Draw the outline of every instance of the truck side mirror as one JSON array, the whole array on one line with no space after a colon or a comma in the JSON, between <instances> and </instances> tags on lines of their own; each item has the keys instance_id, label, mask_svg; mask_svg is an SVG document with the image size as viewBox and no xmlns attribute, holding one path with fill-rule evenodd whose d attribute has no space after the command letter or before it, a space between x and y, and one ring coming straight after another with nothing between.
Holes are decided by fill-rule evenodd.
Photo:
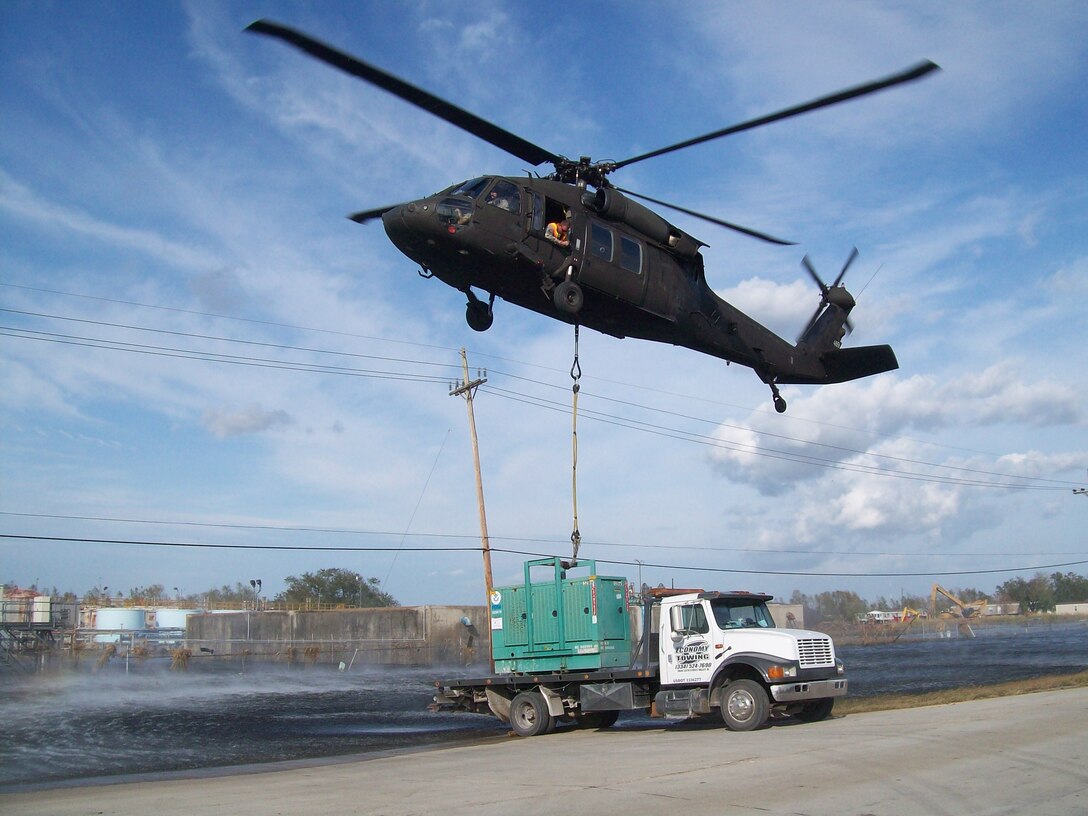
<instances>
[{"instance_id":1,"label":"truck side mirror","mask_svg":"<svg viewBox=\"0 0 1088 816\"><path fill-rule=\"evenodd\" d=\"M677 606L673 606L670 610L670 626L673 636L683 635L686 631L683 620L683 612L681 607Z\"/></svg>"}]
</instances>

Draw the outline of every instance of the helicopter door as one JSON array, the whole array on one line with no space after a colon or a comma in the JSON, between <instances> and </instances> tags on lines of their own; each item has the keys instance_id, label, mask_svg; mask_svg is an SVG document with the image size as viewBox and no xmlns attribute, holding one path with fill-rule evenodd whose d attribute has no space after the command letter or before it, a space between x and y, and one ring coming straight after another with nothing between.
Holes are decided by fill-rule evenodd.
<instances>
[{"instance_id":1,"label":"helicopter door","mask_svg":"<svg viewBox=\"0 0 1088 816\"><path fill-rule=\"evenodd\" d=\"M567 219L572 222L568 215L570 208L556 200L534 191L531 198L531 212L527 215L528 227L525 239L527 245L543 263L547 274L554 276L569 265L572 249L578 248L575 226L571 223L570 235L571 245L567 247L561 247L546 238L546 227L548 223L561 221Z\"/></svg>"},{"instance_id":2,"label":"helicopter door","mask_svg":"<svg viewBox=\"0 0 1088 816\"><path fill-rule=\"evenodd\" d=\"M642 243L598 221L590 219L585 256L579 275L579 281L585 285L636 305L642 305L645 296L646 282L645 255Z\"/></svg>"},{"instance_id":3,"label":"helicopter door","mask_svg":"<svg viewBox=\"0 0 1088 816\"><path fill-rule=\"evenodd\" d=\"M520 191L517 186L508 180L500 178L496 180L489 190L478 200L482 203L476 210L475 223L481 228L506 240L519 240L524 232L522 217L523 208Z\"/></svg>"}]
</instances>

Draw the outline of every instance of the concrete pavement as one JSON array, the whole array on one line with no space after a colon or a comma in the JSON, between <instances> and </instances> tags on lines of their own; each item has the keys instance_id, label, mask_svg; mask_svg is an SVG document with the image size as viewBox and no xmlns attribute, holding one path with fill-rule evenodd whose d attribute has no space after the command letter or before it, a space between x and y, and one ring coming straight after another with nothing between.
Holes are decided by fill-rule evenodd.
<instances>
[{"instance_id":1,"label":"concrete pavement","mask_svg":"<svg viewBox=\"0 0 1088 816\"><path fill-rule=\"evenodd\" d=\"M1068 816L1088 812L1088 690L1084 688L934 707L853 715L814 724L778 725L748 734L730 733L715 722L664 726L654 722L602 732L562 729L547 737L496 740L481 744L305 767L198 779L173 779L0 795L0 812L32 816L195 816L208 815L269 816L310 813L403 815L420 814L491 816L601 813L644 814L695 813L902 816L911 814Z\"/></svg>"}]
</instances>

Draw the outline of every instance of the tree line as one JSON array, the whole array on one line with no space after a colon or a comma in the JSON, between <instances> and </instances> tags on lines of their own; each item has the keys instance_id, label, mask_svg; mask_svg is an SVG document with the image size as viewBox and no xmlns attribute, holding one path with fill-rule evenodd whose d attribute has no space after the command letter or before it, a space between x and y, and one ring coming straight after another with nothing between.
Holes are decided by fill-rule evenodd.
<instances>
[{"instance_id":1,"label":"tree line","mask_svg":"<svg viewBox=\"0 0 1088 816\"><path fill-rule=\"evenodd\" d=\"M354 571L340 568L327 568L284 578L285 589L273 597L261 596L258 582L225 585L196 593L182 593L175 587L171 592L162 584L132 587L126 592L111 592L109 587L93 587L81 597L72 592L60 593L54 588L51 594L58 600L67 602L156 604L169 602L209 608L236 607L252 608L261 600L292 605L339 605L366 608L399 606L399 602L382 588L379 579L364 577ZM1088 577L1069 572L1046 575L1040 572L1030 579L1012 578L999 585L990 593L972 587L948 589L952 594L966 603L980 600L1000 604L1019 603L1021 612L1052 612L1059 603L1088 603ZM907 593L897 598L878 597L870 602L852 591L836 590L809 595L795 590L788 602L805 606L805 619L811 622L832 621L851 621L870 610L897 611L906 607L917 610L929 610L930 598Z\"/></svg>"},{"instance_id":2,"label":"tree line","mask_svg":"<svg viewBox=\"0 0 1088 816\"><path fill-rule=\"evenodd\" d=\"M255 579L249 583L237 582L232 586L226 584L195 593L183 593L176 587L169 589L163 584L130 587L127 591L95 586L79 597L73 592L58 592L55 587L50 595L62 602L83 602L91 604L112 604L125 603L150 605L168 603L211 608L237 607L254 608L260 600L291 605L324 605L369 608L399 606L398 601L390 594L382 590L379 579L365 577L351 570L328 568L295 576L288 576L284 579L285 589L272 597L261 595L261 584ZM5 585L5 590L14 590L14 585ZM29 588L37 591L37 586Z\"/></svg>"},{"instance_id":3,"label":"tree line","mask_svg":"<svg viewBox=\"0 0 1088 816\"><path fill-rule=\"evenodd\" d=\"M982 600L997 604L1019 604L1021 612L1052 612L1058 604L1073 603L1088 603L1088 577L1069 572L1065 573L1056 572L1049 575L1040 572L1031 578L1012 578L999 585L990 593L972 587L948 589L950 593L965 603ZM882 596L870 602L851 591L837 590L808 595L795 589L789 603L804 605L806 620L813 622L832 621L851 621L872 609L891 612L907 608L930 611L931 598L910 594L890 599Z\"/></svg>"}]
</instances>

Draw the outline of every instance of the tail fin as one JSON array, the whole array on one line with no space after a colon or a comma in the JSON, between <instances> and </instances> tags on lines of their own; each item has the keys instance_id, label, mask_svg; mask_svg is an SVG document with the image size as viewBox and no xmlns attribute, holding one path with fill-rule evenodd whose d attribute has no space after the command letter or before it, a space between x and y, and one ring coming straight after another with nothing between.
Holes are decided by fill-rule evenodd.
<instances>
[{"instance_id":1,"label":"tail fin","mask_svg":"<svg viewBox=\"0 0 1088 816\"><path fill-rule=\"evenodd\" d=\"M890 345L880 345L845 348L831 348L820 354L820 359L824 366L825 373L822 377L779 375L776 381L780 384L825 384L845 382L897 369L899 365L893 350Z\"/></svg>"}]
</instances>

